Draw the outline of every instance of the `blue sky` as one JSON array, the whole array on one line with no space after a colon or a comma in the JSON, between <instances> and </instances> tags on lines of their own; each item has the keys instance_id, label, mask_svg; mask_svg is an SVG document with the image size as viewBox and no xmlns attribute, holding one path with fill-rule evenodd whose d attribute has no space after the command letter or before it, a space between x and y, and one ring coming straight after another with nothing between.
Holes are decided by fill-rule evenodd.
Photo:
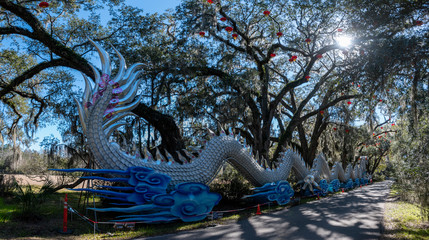
<instances>
[{"instance_id":1,"label":"blue sky","mask_svg":"<svg viewBox=\"0 0 429 240\"><path fill-rule=\"evenodd\" d=\"M180 0L125 0L126 4L129 5L141 8L146 12L151 13L159 12L163 12L167 9L171 8L174 9L180 2Z\"/></svg>"},{"instance_id":2,"label":"blue sky","mask_svg":"<svg viewBox=\"0 0 429 240\"><path fill-rule=\"evenodd\" d=\"M162 13L169 9L174 9L180 2L180 0L125 0L125 4L135 7L141 8L146 13L155 13L157 12ZM31 145L30 149L36 150L40 150L40 142L46 137L52 135L57 138L61 140L61 137L54 124L45 128L41 128L37 131L36 136L36 142ZM105 24L109 19L107 10L104 10L102 16L102 23ZM76 72L76 77L80 77L80 73ZM99 65L96 62L95 65Z\"/></svg>"}]
</instances>

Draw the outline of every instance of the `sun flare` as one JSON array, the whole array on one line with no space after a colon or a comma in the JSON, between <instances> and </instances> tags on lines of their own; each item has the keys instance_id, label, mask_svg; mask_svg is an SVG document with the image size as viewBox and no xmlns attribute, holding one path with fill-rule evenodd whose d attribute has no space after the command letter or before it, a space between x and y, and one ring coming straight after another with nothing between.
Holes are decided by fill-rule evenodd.
<instances>
[{"instance_id":1,"label":"sun flare","mask_svg":"<svg viewBox=\"0 0 429 240\"><path fill-rule=\"evenodd\" d=\"M352 38L347 36L340 36L336 38L336 40L337 44L338 44L342 47L349 47L352 43Z\"/></svg>"}]
</instances>

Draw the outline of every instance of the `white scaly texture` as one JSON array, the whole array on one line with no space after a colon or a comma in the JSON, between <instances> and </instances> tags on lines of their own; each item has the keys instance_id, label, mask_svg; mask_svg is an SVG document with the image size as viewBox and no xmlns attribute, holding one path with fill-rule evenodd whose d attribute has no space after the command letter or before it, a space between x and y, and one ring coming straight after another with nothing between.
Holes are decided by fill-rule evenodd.
<instances>
[{"instance_id":1,"label":"white scaly texture","mask_svg":"<svg viewBox=\"0 0 429 240\"><path fill-rule=\"evenodd\" d=\"M253 186L260 186L269 183L287 179L292 168L298 179L303 179L311 173L319 181L323 178L328 180L340 177L340 180L345 181L350 177L358 176L363 172L360 167L355 168L355 172L348 168L345 175L340 163L335 165L332 174L329 170L328 164L322 154L315 159L313 169L309 171L299 153L290 149L286 149L281 153L275 169L263 168L257 162L258 158L254 159L248 146L239 142L240 136L226 135L223 130L220 136L215 136L207 142L205 148L200 150L198 157L194 157L190 154L185 152L191 159L190 163L180 164L173 161L161 161L161 159L155 159L147 153L147 158L143 159L138 156L130 156L121 151L118 145L108 141L110 135L117 128L125 124L122 120L127 116L132 115L131 111L139 104L140 98L135 98L140 82L138 78L142 64L134 64L128 70L122 56L116 50L120 63L120 68L115 78L110 81L110 59L108 54L96 43L90 40L100 54L102 65L102 74L93 68L95 76L101 82L94 86L84 77L86 84L82 102L76 100L83 129L87 137L90 148L100 168L125 170L129 167L136 166L148 167L170 176L172 180L169 187L171 190L177 184L185 182L194 182L208 184L212 181L226 161L236 168ZM180 154L179 158L187 159Z\"/></svg>"}]
</instances>

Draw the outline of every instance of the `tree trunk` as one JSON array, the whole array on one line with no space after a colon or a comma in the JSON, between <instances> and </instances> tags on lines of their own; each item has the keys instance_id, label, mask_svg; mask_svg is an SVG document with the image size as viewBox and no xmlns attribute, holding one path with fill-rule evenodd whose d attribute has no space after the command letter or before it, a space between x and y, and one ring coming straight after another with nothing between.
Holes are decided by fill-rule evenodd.
<instances>
[{"instance_id":1,"label":"tree trunk","mask_svg":"<svg viewBox=\"0 0 429 240\"><path fill-rule=\"evenodd\" d=\"M180 130L176 124L173 117L159 112L143 104L139 104L133 111L136 115L144 117L143 118L147 121L160 133L162 139L161 146L157 146L162 150L166 150L176 159L178 159L178 156L176 152L181 150L185 148L184 141Z\"/></svg>"}]
</instances>

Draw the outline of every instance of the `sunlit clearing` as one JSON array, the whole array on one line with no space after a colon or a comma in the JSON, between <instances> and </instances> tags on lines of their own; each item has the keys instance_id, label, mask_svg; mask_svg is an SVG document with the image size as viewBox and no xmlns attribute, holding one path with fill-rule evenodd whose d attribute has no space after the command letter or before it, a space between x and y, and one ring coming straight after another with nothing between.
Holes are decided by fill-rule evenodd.
<instances>
[{"instance_id":1,"label":"sunlit clearing","mask_svg":"<svg viewBox=\"0 0 429 240\"><path fill-rule=\"evenodd\" d=\"M345 36L340 36L336 38L337 43L342 47L349 47L351 45L352 41L351 37Z\"/></svg>"}]
</instances>

